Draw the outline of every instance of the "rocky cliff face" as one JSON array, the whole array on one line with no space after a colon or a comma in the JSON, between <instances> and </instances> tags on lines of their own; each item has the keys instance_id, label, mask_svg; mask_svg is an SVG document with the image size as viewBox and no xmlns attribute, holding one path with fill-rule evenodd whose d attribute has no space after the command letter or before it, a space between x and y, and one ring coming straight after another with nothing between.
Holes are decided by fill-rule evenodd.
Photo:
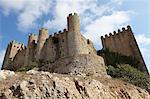
<instances>
[{"instance_id":1,"label":"rocky cliff face","mask_svg":"<svg viewBox=\"0 0 150 99\"><path fill-rule=\"evenodd\" d=\"M30 70L31 71L29 71L25 73L16 73L9 71L0 71L0 99L51 99L150 99L150 94L146 91L145 90L127 83L121 81L116 79L113 79L107 76L108 77L101 77L85 76L84 74L76 75L67 75L51 73L47 72Z\"/></svg>"}]
</instances>

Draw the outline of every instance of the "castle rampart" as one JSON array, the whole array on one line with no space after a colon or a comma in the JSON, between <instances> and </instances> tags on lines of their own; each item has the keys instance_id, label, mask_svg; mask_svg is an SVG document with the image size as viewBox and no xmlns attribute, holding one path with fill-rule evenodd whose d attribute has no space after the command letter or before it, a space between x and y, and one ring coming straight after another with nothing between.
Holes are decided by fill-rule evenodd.
<instances>
[{"instance_id":1,"label":"castle rampart","mask_svg":"<svg viewBox=\"0 0 150 99\"><path fill-rule=\"evenodd\" d=\"M59 59L74 56L81 54L96 54L96 51L94 47L92 42L81 35L80 28L79 16L75 13L73 14L69 14L69 16L67 17L68 27L62 31L55 32L53 35L49 35L48 33L48 29L41 28L39 31L39 35L38 36L34 34L30 34L28 38L28 42L27 47L20 51L17 51L21 49L21 45L17 44L18 43L13 43L13 46L16 46L18 49L11 47L8 44L8 49L5 56L6 57L4 61L3 67L5 67L5 69L9 69L11 68L7 68L6 63L10 66L9 67L13 68L13 70L17 70L17 68L21 68L20 67L29 65L36 61L37 62L52 63L58 60ZM13 58L11 62L10 60L9 63L6 61L5 60L9 60L10 57L11 58ZM7 57L9 56L9 58Z\"/></svg>"},{"instance_id":2,"label":"castle rampart","mask_svg":"<svg viewBox=\"0 0 150 99\"><path fill-rule=\"evenodd\" d=\"M118 30L118 32L114 31L113 34L111 32L108 37L108 35L105 35L105 37L101 36L101 38L102 44L104 49L109 49L110 51L122 54L122 55L131 56L135 58L140 62L138 66L137 65L137 69L138 69L144 72L148 73L148 70L147 69L141 53L138 46L132 31L130 26L127 26L127 29L123 27L121 32L121 30Z\"/></svg>"}]
</instances>

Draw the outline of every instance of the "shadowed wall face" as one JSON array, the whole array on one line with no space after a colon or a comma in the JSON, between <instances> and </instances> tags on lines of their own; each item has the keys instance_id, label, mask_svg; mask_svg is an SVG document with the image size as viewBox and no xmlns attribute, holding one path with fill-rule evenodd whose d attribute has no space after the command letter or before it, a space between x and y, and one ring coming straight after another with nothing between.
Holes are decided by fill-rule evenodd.
<instances>
[{"instance_id":1,"label":"shadowed wall face","mask_svg":"<svg viewBox=\"0 0 150 99\"><path fill-rule=\"evenodd\" d=\"M2 68L3 69L15 70L13 69L15 68L11 66L13 66L12 63L15 59L15 57L16 57L18 52L24 50L24 45L13 40L14 41L12 41L8 44L6 52L3 63Z\"/></svg>"},{"instance_id":2,"label":"shadowed wall face","mask_svg":"<svg viewBox=\"0 0 150 99\"><path fill-rule=\"evenodd\" d=\"M43 28L39 30L39 34L37 42L36 55L36 60L39 60L41 52L42 49L46 40L49 36L48 31L49 30Z\"/></svg>"},{"instance_id":3,"label":"shadowed wall face","mask_svg":"<svg viewBox=\"0 0 150 99\"><path fill-rule=\"evenodd\" d=\"M135 58L139 61L139 65L137 66L136 66L139 71L140 69L140 71L148 73L148 71L144 61L141 53L135 38L132 31L130 26L127 26L127 29L124 28L123 27L121 32L119 29L117 34L115 30L112 35L112 33L109 34L109 36L107 35L106 34L104 38L102 35L101 39L102 43L104 49L108 49L109 51L119 53L126 56L131 56Z\"/></svg>"}]
</instances>

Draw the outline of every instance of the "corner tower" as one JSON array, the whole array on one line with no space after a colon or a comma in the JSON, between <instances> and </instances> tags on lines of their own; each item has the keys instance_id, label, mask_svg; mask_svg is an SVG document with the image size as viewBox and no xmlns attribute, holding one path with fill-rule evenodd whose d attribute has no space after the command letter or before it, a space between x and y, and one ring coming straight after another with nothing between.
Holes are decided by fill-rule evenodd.
<instances>
[{"instance_id":1,"label":"corner tower","mask_svg":"<svg viewBox=\"0 0 150 99\"><path fill-rule=\"evenodd\" d=\"M81 42L82 36L80 32L80 23L79 16L75 13L73 14L69 14L69 16L67 18L67 22L68 30L67 34L68 44L68 52L69 56L73 56L76 55L81 54L82 50L81 52L82 48L82 43Z\"/></svg>"},{"instance_id":2,"label":"corner tower","mask_svg":"<svg viewBox=\"0 0 150 99\"><path fill-rule=\"evenodd\" d=\"M41 52L42 49L46 40L49 36L48 31L48 29L41 28L39 31L39 34L37 42L36 55L36 60L39 60Z\"/></svg>"},{"instance_id":3,"label":"corner tower","mask_svg":"<svg viewBox=\"0 0 150 99\"><path fill-rule=\"evenodd\" d=\"M20 44L14 40L10 42L7 47L6 52L3 63L2 68L3 69L10 69L11 68L10 65L12 61L13 61L15 56L18 52L18 50L21 50L19 49L24 48L24 45L22 44Z\"/></svg>"},{"instance_id":4,"label":"corner tower","mask_svg":"<svg viewBox=\"0 0 150 99\"><path fill-rule=\"evenodd\" d=\"M25 56L25 60L24 65L27 66L28 65L30 61L34 60L35 56L35 52L37 40L38 36L32 33L30 34L29 34L28 38L28 42Z\"/></svg>"}]
</instances>

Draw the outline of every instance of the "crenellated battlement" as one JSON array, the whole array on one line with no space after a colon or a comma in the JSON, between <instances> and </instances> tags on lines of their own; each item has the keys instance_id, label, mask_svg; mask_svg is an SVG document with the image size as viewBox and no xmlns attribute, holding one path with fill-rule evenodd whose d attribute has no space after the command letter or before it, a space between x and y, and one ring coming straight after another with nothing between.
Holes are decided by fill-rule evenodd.
<instances>
[{"instance_id":1,"label":"crenellated battlement","mask_svg":"<svg viewBox=\"0 0 150 99\"><path fill-rule=\"evenodd\" d=\"M33 33L31 33L27 36L33 37L37 37L37 35Z\"/></svg>"},{"instance_id":2,"label":"crenellated battlement","mask_svg":"<svg viewBox=\"0 0 150 99\"><path fill-rule=\"evenodd\" d=\"M67 18L67 25L68 31L73 32L80 32L80 24L79 17L77 13L72 14L71 12Z\"/></svg>"},{"instance_id":3,"label":"crenellated battlement","mask_svg":"<svg viewBox=\"0 0 150 99\"><path fill-rule=\"evenodd\" d=\"M9 45L10 44L14 44L18 45L20 43L18 42L19 41L14 40L10 41Z\"/></svg>"},{"instance_id":4,"label":"crenellated battlement","mask_svg":"<svg viewBox=\"0 0 150 99\"><path fill-rule=\"evenodd\" d=\"M37 41L38 35L34 34L35 33L30 33L28 36L29 39L34 39L35 40L36 39Z\"/></svg>"},{"instance_id":5,"label":"crenellated battlement","mask_svg":"<svg viewBox=\"0 0 150 99\"><path fill-rule=\"evenodd\" d=\"M43 41L43 40L48 38L49 34L48 29L44 28L41 28L39 31L38 39L36 39L40 42Z\"/></svg>"},{"instance_id":6,"label":"crenellated battlement","mask_svg":"<svg viewBox=\"0 0 150 99\"><path fill-rule=\"evenodd\" d=\"M32 46L33 43L37 43L38 35L34 34L35 33L30 33L28 36L28 45L26 46L30 47L28 46Z\"/></svg>"},{"instance_id":7,"label":"crenellated battlement","mask_svg":"<svg viewBox=\"0 0 150 99\"><path fill-rule=\"evenodd\" d=\"M48 33L48 29L44 28L41 28L39 31L39 33Z\"/></svg>"},{"instance_id":8,"label":"crenellated battlement","mask_svg":"<svg viewBox=\"0 0 150 99\"><path fill-rule=\"evenodd\" d=\"M142 56L137 43L132 31L131 27L129 25L125 28L124 26L121 30L119 28L117 32L115 30L113 33L109 33L109 35L106 34L105 36L101 36L101 38L102 44L104 49L107 49L111 51L112 52L120 53L120 54L128 56L131 56L137 59L138 59L139 63L139 66L138 64L137 69L139 69L141 71L148 73L147 69Z\"/></svg>"},{"instance_id":9,"label":"crenellated battlement","mask_svg":"<svg viewBox=\"0 0 150 99\"><path fill-rule=\"evenodd\" d=\"M7 44L11 47L13 46L17 48L21 48L19 47L25 48L24 43L13 40L9 42L11 43Z\"/></svg>"},{"instance_id":10,"label":"crenellated battlement","mask_svg":"<svg viewBox=\"0 0 150 99\"><path fill-rule=\"evenodd\" d=\"M63 31L59 30L58 32L54 32L53 35L49 35L49 39L55 37L60 37L66 33L67 31L68 33L67 29L63 29Z\"/></svg>"},{"instance_id":11,"label":"crenellated battlement","mask_svg":"<svg viewBox=\"0 0 150 99\"><path fill-rule=\"evenodd\" d=\"M123 36L125 32L126 33L132 33L131 27L129 25L125 28L124 26L121 31L119 28L117 32L115 31L112 32L114 33L109 33L109 35L105 34L105 36L101 36L101 40L102 39L110 38L116 36L114 37L119 36Z\"/></svg>"},{"instance_id":12,"label":"crenellated battlement","mask_svg":"<svg viewBox=\"0 0 150 99\"><path fill-rule=\"evenodd\" d=\"M53 62L59 60L57 59L73 56L83 54L96 54L96 51L93 46L93 43L89 40L83 37L80 31L80 22L79 17L77 13L72 13L68 15L67 20L67 27L64 29L54 33L51 35L49 35L49 33L48 29L43 28L39 29L39 34L37 35L33 33L29 34L28 37L28 43L26 48L24 45L25 44L21 44L15 41L10 42L10 44L9 45L13 45L12 47L10 46L8 46L8 49L6 57L6 61L4 61L4 63L3 67L6 67L4 68L10 69L13 66L17 66L15 65L19 66L13 69L16 70L18 67L31 65L32 62L38 62L41 60L43 60L45 62ZM12 65L7 68L7 65L9 64L9 61ZM11 58L11 61L8 59Z\"/></svg>"},{"instance_id":13,"label":"crenellated battlement","mask_svg":"<svg viewBox=\"0 0 150 99\"><path fill-rule=\"evenodd\" d=\"M68 17L77 16L79 15L76 13L70 13Z\"/></svg>"}]
</instances>

